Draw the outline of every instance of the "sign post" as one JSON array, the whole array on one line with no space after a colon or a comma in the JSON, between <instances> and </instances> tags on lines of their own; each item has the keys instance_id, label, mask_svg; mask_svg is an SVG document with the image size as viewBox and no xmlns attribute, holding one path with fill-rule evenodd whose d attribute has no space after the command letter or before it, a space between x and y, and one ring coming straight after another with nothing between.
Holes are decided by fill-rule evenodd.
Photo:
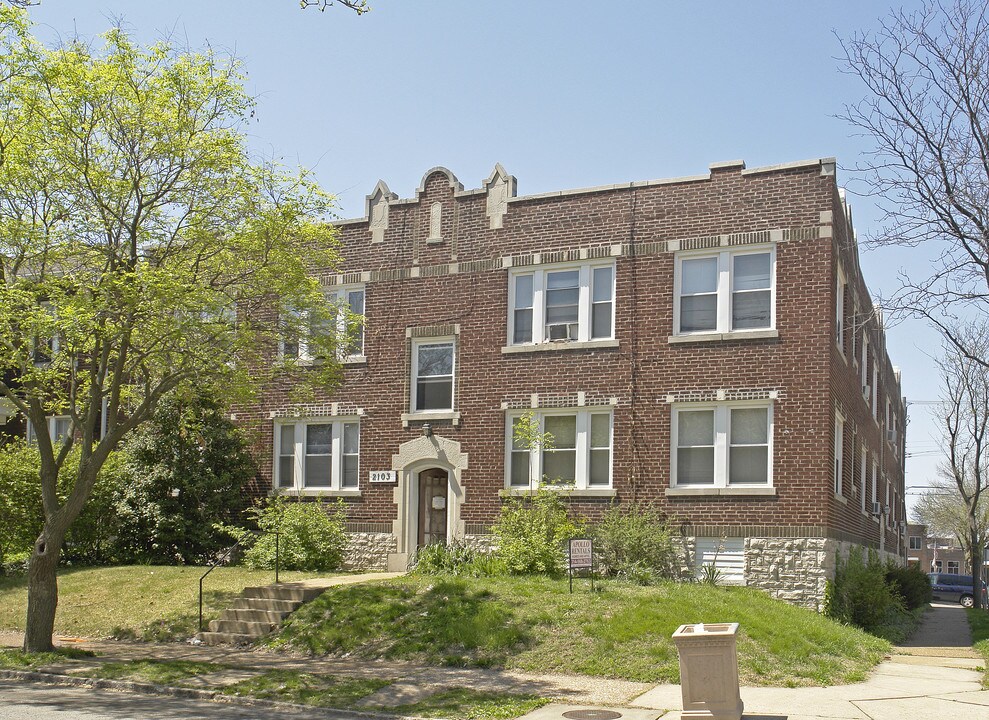
<instances>
[{"instance_id":1,"label":"sign post","mask_svg":"<svg viewBox=\"0 0 989 720\"><path fill-rule=\"evenodd\" d=\"M572 595L573 589L573 581L574 571L585 570L590 571L591 583L592 590L594 586L593 567L593 542L591 538L572 538L568 541L569 545L569 580L570 592Z\"/></svg>"}]
</instances>

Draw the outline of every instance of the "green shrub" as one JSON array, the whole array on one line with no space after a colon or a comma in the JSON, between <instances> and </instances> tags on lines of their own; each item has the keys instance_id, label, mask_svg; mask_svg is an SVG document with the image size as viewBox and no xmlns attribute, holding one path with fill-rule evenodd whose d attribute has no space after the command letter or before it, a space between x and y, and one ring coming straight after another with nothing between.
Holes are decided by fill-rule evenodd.
<instances>
[{"instance_id":1,"label":"green shrub","mask_svg":"<svg viewBox=\"0 0 989 720\"><path fill-rule=\"evenodd\" d=\"M914 610L928 605L933 600L933 594L929 576L915 566L900 566L888 563L885 576L886 581L902 599L907 609Z\"/></svg>"},{"instance_id":2,"label":"green shrub","mask_svg":"<svg viewBox=\"0 0 989 720\"><path fill-rule=\"evenodd\" d=\"M613 506L606 511L601 521L594 528L595 549L602 569L610 576L621 577L640 584L650 584L656 579L677 577L680 573L680 565L674 542L678 531L665 517L654 508L646 505L631 504L620 506Z\"/></svg>"},{"instance_id":3,"label":"green shrub","mask_svg":"<svg viewBox=\"0 0 989 720\"><path fill-rule=\"evenodd\" d=\"M474 577L485 577L505 574L506 569L503 562L491 553L478 550L467 545L461 541L455 541L448 544L436 543L420 548L415 555L413 573L425 575L441 575L445 574Z\"/></svg>"},{"instance_id":4,"label":"green shrub","mask_svg":"<svg viewBox=\"0 0 989 720\"><path fill-rule=\"evenodd\" d=\"M42 529L44 520L41 501L40 478L40 459L37 449L22 442L14 442L0 449L0 566L9 571L22 567ZM114 544L119 525L113 497L131 482L123 453L112 453L100 473L84 509L69 529L62 551L63 562L97 564L111 561L114 552ZM64 500L75 481L78 472L79 452L76 448L67 458L59 475L57 492L60 500Z\"/></svg>"},{"instance_id":5,"label":"green shrub","mask_svg":"<svg viewBox=\"0 0 989 720\"><path fill-rule=\"evenodd\" d=\"M834 619L855 625L867 631L875 633L885 626L897 622L897 616L905 613L904 603L897 592L886 582L886 569L873 552L869 553L868 559L864 560L860 550L852 549L846 561L839 559L836 565L834 580L826 593L824 614Z\"/></svg>"},{"instance_id":6,"label":"green shrub","mask_svg":"<svg viewBox=\"0 0 989 720\"><path fill-rule=\"evenodd\" d=\"M128 464L132 479L115 497L119 528L114 558L117 562L133 564L200 564L210 562L229 542L225 534L216 529L216 524L234 524L241 521L245 505L242 489L254 475L254 466L241 433L214 401L201 397L188 401L171 398L161 404L150 422L139 428L127 444Z\"/></svg>"},{"instance_id":7,"label":"green shrub","mask_svg":"<svg viewBox=\"0 0 989 720\"><path fill-rule=\"evenodd\" d=\"M264 503L249 509L246 514L254 520L260 534L248 529L226 526L219 527L248 547L243 557L243 563L251 569L274 569L276 559L276 541L281 570L330 571L341 569L347 541L345 530L346 510L342 499L329 507L319 497L315 501L289 500L281 496L275 496Z\"/></svg>"},{"instance_id":8,"label":"green shrub","mask_svg":"<svg viewBox=\"0 0 989 720\"><path fill-rule=\"evenodd\" d=\"M584 530L584 522L571 519L559 491L541 488L534 493L510 499L502 506L500 516L493 529L498 544L497 555L504 563L509 574L561 573L564 568L564 544L567 539L581 535Z\"/></svg>"}]
</instances>

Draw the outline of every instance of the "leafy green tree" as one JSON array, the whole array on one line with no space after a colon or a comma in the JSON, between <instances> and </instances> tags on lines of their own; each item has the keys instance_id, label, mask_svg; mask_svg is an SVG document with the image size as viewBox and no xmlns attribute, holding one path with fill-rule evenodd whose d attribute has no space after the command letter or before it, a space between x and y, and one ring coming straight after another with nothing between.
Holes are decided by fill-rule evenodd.
<instances>
[{"instance_id":1,"label":"leafy green tree","mask_svg":"<svg viewBox=\"0 0 989 720\"><path fill-rule=\"evenodd\" d=\"M241 432L213 399L197 397L188 400L171 395L158 407L151 421L140 427L126 445L131 482L118 488L114 504L118 528L115 552L117 562L161 564L204 563L229 543L226 534L214 527L216 523L233 523L239 520L245 505L243 489L256 473Z\"/></svg>"},{"instance_id":2,"label":"leafy green tree","mask_svg":"<svg viewBox=\"0 0 989 720\"><path fill-rule=\"evenodd\" d=\"M293 372L293 361L271 362L279 333L302 334L306 327L329 327L334 316L311 269L333 267L337 261L333 229L322 221L334 204L304 171L291 172L249 154L243 130L253 114L254 100L244 91L240 63L211 51L185 51L166 41L143 49L118 28L107 31L99 45L78 40L50 49L34 39L24 11L0 5L0 370L0 392L32 425L37 442L44 523L29 560L26 651L49 651L57 601L56 567L67 532L87 503L100 469L124 437L149 419L163 396L192 387L221 401L243 397L272 371ZM331 333L318 333L309 340L310 355L327 359L298 376L331 387L340 373ZM79 447L79 465L67 497L59 498L56 480L73 447ZM70 418L70 432L55 437L46 419L54 414ZM272 313L273 297L292 312Z\"/></svg>"}]
</instances>

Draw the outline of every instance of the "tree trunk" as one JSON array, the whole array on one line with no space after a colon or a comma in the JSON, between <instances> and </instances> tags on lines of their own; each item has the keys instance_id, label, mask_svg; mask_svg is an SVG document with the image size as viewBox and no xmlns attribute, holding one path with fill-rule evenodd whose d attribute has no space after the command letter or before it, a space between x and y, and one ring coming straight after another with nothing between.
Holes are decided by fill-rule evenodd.
<instances>
[{"instance_id":1,"label":"tree trunk","mask_svg":"<svg viewBox=\"0 0 989 720\"><path fill-rule=\"evenodd\" d=\"M973 579L973 608L983 608L982 577L983 548L980 542L980 533L978 528L976 519L970 516L970 543L971 551L970 555L971 565L971 572Z\"/></svg>"},{"instance_id":2,"label":"tree trunk","mask_svg":"<svg viewBox=\"0 0 989 720\"><path fill-rule=\"evenodd\" d=\"M46 524L34 546L28 568L28 601L25 636L23 649L27 652L47 652L53 649L52 638L58 597L56 569L65 533L56 531Z\"/></svg>"}]
</instances>

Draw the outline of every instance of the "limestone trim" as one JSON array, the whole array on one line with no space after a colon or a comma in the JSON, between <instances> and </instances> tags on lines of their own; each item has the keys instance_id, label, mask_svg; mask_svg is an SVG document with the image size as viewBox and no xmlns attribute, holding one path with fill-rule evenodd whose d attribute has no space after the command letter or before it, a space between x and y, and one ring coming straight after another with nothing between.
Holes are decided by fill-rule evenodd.
<instances>
[{"instance_id":1,"label":"limestone trim","mask_svg":"<svg viewBox=\"0 0 989 720\"><path fill-rule=\"evenodd\" d=\"M324 274L320 280L328 286L362 283L390 282L413 278L478 273L511 268L584 261L610 257L649 257L689 250L736 247L746 245L814 240L825 237L831 225L812 225L812 226L741 232L711 236L674 239L644 243L633 243L578 246L572 248L548 250L462 262L454 262L423 266L418 265L380 270L350 270L346 273Z\"/></svg>"},{"instance_id":2,"label":"limestone trim","mask_svg":"<svg viewBox=\"0 0 989 720\"><path fill-rule=\"evenodd\" d=\"M523 345L505 346L501 348L501 354L519 354L541 352L584 350L618 348L620 342L616 339L607 339L603 340L555 342L550 341L529 345Z\"/></svg>"},{"instance_id":3,"label":"limestone trim","mask_svg":"<svg viewBox=\"0 0 989 720\"><path fill-rule=\"evenodd\" d=\"M460 515L465 493L462 475L468 467L468 454L461 451L459 442L434 434L416 438L400 445L398 453L392 456L392 470L397 471L397 484L394 489L393 499L397 507L397 518L393 523L393 534L397 540L395 552L389 555L388 568L404 570L417 546L418 524L418 477L420 472L431 469L445 470L448 475L448 495L447 534L450 539L464 538L466 526Z\"/></svg>"},{"instance_id":4,"label":"limestone trim","mask_svg":"<svg viewBox=\"0 0 989 720\"><path fill-rule=\"evenodd\" d=\"M699 333L676 336L668 336L668 344L682 344L704 342L729 342L755 340L774 339L779 338L779 332L775 329L763 330L735 331L724 333Z\"/></svg>"}]
</instances>

